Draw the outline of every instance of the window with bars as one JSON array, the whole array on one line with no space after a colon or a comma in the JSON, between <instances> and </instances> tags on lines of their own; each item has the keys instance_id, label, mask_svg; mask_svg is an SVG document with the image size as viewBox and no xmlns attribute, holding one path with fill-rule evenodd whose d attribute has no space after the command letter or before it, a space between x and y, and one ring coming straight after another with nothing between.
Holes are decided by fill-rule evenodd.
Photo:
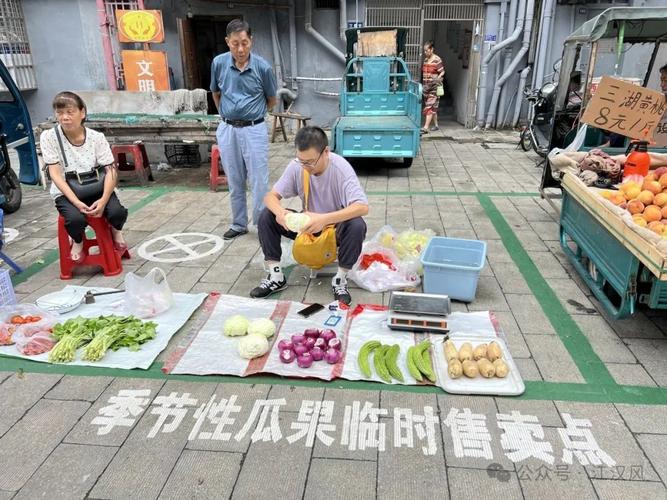
<instances>
[{"instance_id":1,"label":"window with bars","mask_svg":"<svg viewBox=\"0 0 667 500\"><path fill-rule=\"evenodd\" d=\"M0 0L0 59L8 69L19 89L23 90L36 89L37 84L23 12L20 0ZM5 86L0 81L0 90L7 90Z\"/></svg>"},{"instance_id":2,"label":"window with bars","mask_svg":"<svg viewBox=\"0 0 667 500\"><path fill-rule=\"evenodd\" d=\"M111 42L115 77L118 90L125 88L124 72L122 66L121 51L122 49L118 40L118 31L116 23L115 10L139 10L139 0L105 0L105 5L107 18L109 25L109 34Z\"/></svg>"}]
</instances>

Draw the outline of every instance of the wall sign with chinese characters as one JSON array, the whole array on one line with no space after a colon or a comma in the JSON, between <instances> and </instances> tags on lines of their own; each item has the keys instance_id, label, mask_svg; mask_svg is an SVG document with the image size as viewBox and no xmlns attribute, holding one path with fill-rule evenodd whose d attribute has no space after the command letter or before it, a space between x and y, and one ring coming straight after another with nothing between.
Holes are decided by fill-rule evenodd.
<instances>
[{"instance_id":1,"label":"wall sign with chinese characters","mask_svg":"<svg viewBox=\"0 0 667 500\"><path fill-rule=\"evenodd\" d=\"M118 29L118 38L120 42L155 43L160 43L164 41L164 32L161 13L159 10L115 10Z\"/></svg>"},{"instance_id":2,"label":"wall sign with chinese characters","mask_svg":"<svg viewBox=\"0 0 667 500\"><path fill-rule=\"evenodd\" d=\"M631 84L605 75L601 80L598 88L585 110L581 121L595 127L635 139L646 138L652 140L657 126L661 121L666 108L664 95L660 92Z\"/></svg>"},{"instance_id":3,"label":"wall sign with chinese characters","mask_svg":"<svg viewBox=\"0 0 667 500\"><path fill-rule=\"evenodd\" d=\"M122 60L125 76L126 90L133 91L159 91L170 90L169 84L167 60L166 53L158 51L150 51L122 50Z\"/></svg>"}]
</instances>

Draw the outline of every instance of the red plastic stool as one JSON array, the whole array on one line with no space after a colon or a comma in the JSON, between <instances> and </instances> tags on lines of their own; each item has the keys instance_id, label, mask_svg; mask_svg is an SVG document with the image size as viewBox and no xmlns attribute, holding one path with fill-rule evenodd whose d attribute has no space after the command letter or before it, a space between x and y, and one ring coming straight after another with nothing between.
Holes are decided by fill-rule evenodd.
<instances>
[{"instance_id":1,"label":"red plastic stool","mask_svg":"<svg viewBox=\"0 0 667 500\"><path fill-rule=\"evenodd\" d=\"M72 269L78 266L102 266L104 276L115 276L122 272L121 258L130 258L130 253L126 249L122 254L114 248L111 227L104 218L87 217L87 223L95 233L95 237L90 239L84 234L83 244L84 261L79 264L74 263L70 257L71 245L65 226L64 217L58 216L58 237L60 258L61 280L67 280L72 278ZM93 254L89 253L92 247L98 247L99 253Z\"/></svg>"},{"instance_id":2,"label":"red plastic stool","mask_svg":"<svg viewBox=\"0 0 667 500\"><path fill-rule=\"evenodd\" d=\"M146 150L143 143L136 143L131 145L125 144L112 145L112 152L120 174L127 172L133 172L141 185L146 184L147 180L154 180L152 174ZM130 154L133 162L129 162L127 157Z\"/></svg>"},{"instance_id":3,"label":"red plastic stool","mask_svg":"<svg viewBox=\"0 0 667 500\"><path fill-rule=\"evenodd\" d=\"M220 173L220 166L221 166L219 149L217 145L213 145L211 151L211 159L210 182L210 189L215 192L218 186L227 186L228 184L226 175Z\"/></svg>"}]
</instances>

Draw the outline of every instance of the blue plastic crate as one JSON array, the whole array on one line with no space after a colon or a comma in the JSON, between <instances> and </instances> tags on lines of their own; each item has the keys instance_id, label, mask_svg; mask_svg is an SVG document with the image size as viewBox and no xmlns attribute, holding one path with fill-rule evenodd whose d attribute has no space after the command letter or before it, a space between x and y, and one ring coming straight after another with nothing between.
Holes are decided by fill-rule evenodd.
<instances>
[{"instance_id":1,"label":"blue plastic crate","mask_svg":"<svg viewBox=\"0 0 667 500\"><path fill-rule=\"evenodd\" d=\"M452 299L467 302L474 300L480 271L484 267L486 254L486 242L477 240L471 240L441 237L433 237L422 254L421 259L424 270L423 291L427 293L448 295Z\"/></svg>"}]
</instances>

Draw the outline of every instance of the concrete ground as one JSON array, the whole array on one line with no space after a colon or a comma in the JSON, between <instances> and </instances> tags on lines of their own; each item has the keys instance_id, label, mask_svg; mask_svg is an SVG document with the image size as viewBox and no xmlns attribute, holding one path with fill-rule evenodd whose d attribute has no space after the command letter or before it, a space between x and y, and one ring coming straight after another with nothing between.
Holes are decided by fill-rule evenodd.
<instances>
[{"instance_id":1,"label":"concrete ground","mask_svg":"<svg viewBox=\"0 0 667 500\"><path fill-rule=\"evenodd\" d=\"M370 199L369 237L387 223L397 230L430 228L439 235L486 240L489 249L474 303L452 303L456 311L495 310L527 388L523 397L452 396L436 389L338 381L329 383L266 377L251 378L170 376L161 373L162 362L190 329L187 324L148 371L131 371L53 366L0 357L0 499L47 498L351 498L550 498L667 499L667 314L643 309L631 318L618 321L609 318L560 250L557 212L537 195L540 173L535 156L516 149L514 136L444 127L440 132L428 134L412 167L364 164L357 170ZM131 213L126 232L134 257L124 263L124 271L146 271L156 265L135 254L140 243L164 235L183 232L205 232L221 236L230 221L228 193L207 191L208 170L204 168L159 173L157 182L145 188L123 187L120 197ZM59 281L55 211L46 191L26 188L23 208L5 218L5 225L19 233L3 250L27 269L13 279L19 301L28 302L68 284L120 287L124 278L85 273L68 282ZM206 258L162 266L173 289L180 292L220 292L245 296L263 275L256 232L251 232ZM307 280L307 270L294 267L282 298L309 302L330 300L329 278ZM294 154L291 144L271 144L271 181ZM388 294L374 294L354 287L351 292L356 303L386 303Z\"/></svg>"}]
</instances>

